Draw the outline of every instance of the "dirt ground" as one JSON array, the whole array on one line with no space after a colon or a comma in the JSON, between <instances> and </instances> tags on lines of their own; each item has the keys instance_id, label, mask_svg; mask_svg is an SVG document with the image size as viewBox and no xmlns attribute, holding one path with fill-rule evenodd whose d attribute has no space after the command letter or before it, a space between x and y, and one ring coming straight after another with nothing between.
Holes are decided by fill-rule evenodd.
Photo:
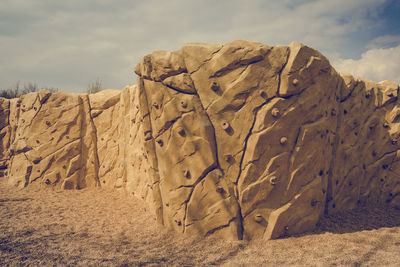
<instances>
[{"instance_id":1,"label":"dirt ground","mask_svg":"<svg viewBox=\"0 0 400 267\"><path fill-rule=\"evenodd\" d=\"M176 234L170 233L159 227L143 201L120 192L97 189L74 191L57 191L31 188L19 190L10 187L0 178L0 266L70 265L91 266L206 266L214 265L231 266L343 266L400 266L400 210L375 209L370 210L362 209L322 219L316 231L305 235L269 241L229 241L210 239L191 238Z\"/></svg>"}]
</instances>

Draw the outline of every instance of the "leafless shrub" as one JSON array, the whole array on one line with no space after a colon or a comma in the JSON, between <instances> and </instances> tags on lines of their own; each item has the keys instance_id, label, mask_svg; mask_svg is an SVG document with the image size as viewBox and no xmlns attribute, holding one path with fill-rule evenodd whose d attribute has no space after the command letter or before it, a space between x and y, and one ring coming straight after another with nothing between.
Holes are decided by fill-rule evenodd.
<instances>
[{"instance_id":1,"label":"leafless shrub","mask_svg":"<svg viewBox=\"0 0 400 267\"><path fill-rule=\"evenodd\" d=\"M88 94L93 94L101 91L102 90L101 86L101 82L99 78L97 78L96 81L90 84L89 85L87 91Z\"/></svg>"},{"instance_id":2,"label":"leafless shrub","mask_svg":"<svg viewBox=\"0 0 400 267\"><path fill-rule=\"evenodd\" d=\"M53 93L59 91L59 89L58 88L50 87L44 87L40 88L37 83L33 83L29 82L29 83L24 85L23 88L20 86L20 82L18 81L14 87L9 88L0 90L0 97L6 98L8 99L17 98L21 96L22 95L27 94L31 92L37 92L43 89L48 90Z\"/></svg>"}]
</instances>

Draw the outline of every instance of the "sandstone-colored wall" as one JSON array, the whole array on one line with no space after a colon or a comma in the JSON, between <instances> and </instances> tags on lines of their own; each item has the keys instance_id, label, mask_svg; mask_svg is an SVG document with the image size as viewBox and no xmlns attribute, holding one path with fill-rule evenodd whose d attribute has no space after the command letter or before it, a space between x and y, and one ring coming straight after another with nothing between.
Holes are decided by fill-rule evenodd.
<instances>
[{"instance_id":1,"label":"sandstone-colored wall","mask_svg":"<svg viewBox=\"0 0 400 267\"><path fill-rule=\"evenodd\" d=\"M238 40L223 45L213 44L187 44L176 52L158 51L144 57L135 69L138 79L138 86L128 86L121 91L107 90L92 95L42 92L32 93L13 100L0 99L0 176L19 187L39 185L69 189L99 186L124 190L146 200L161 223L170 228L189 235L217 236L229 239L269 239L302 232L313 229L321 216L363 205L392 205L400 208L400 170L399 155L400 122L399 85L389 81L378 83L338 74L323 55L311 48L297 42L284 46L269 46L252 41Z\"/></svg>"},{"instance_id":2,"label":"sandstone-colored wall","mask_svg":"<svg viewBox=\"0 0 400 267\"><path fill-rule=\"evenodd\" d=\"M94 95L63 93L65 92L52 93L45 91L24 95L17 99L8 100L1 98L1 127L2 145L0 149L2 175L7 177L9 183L19 187L39 185L68 189L76 189L99 186L114 188L125 188L129 192L135 192L138 196L146 198L150 195L149 190L152 184L147 184L146 173L149 167L147 161L142 159L144 154L143 147L143 134L140 134L141 128L139 109L139 104L136 86L129 86L121 90L106 90Z\"/></svg>"},{"instance_id":3,"label":"sandstone-colored wall","mask_svg":"<svg viewBox=\"0 0 400 267\"><path fill-rule=\"evenodd\" d=\"M377 205L388 203L400 208L400 171L399 152L400 131L399 124L400 104L398 98L399 85L395 82L387 81L376 83L355 78L351 76L343 76L347 86L343 86L340 95L340 103L338 112L339 122L337 131L338 141L335 157L332 166L332 172L329 180L331 184L328 193L327 212L352 208L358 205Z\"/></svg>"},{"instance_id":4,"label":"sandstone-colored wall","mask_svg":"<svg viewBox=\"0 0 400 267\"><path fill-rule=\"evenodd\" d=\"M10 135L6 160L8 172L8 182L19 187L24 187L37 181L44 184L61 187L68 189L94 186L98 180L96 170L96 160L94 156L95 146L95 136L93 132L93 126L88 111L88 100L87 96L63 93L52 94L45 91L37 93L31 93L9 101L9 121Z\"/></svg>"}]
</instances>

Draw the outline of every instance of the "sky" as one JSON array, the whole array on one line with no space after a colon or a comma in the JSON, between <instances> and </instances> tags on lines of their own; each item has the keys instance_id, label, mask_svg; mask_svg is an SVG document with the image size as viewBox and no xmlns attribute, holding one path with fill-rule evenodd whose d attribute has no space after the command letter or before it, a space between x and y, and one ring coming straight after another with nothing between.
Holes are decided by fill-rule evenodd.
<instances>
[{"instance_id":1,"label":"sky","mask_svg":"<svg viewBox=\"0 0 400 267\"><path fill-rule=\"evenodd\" d=\"M375 81L392 80L400 83L400 0L195 0L148 0L144 1L130 0L73 0L65 1L43 0L0 0L0 89L12 88L19 82L21 86L30 83L35 83L42 87L51 87L70 92L83 92L87 90L88 85L99 79L103 88L121 89L127 84L136 84L136 76L133 71L135 66L143 56L155 50L166 50L171 51L180 49L184 43L192 42L213 43L224 43L238 39L250 39L270 45L287 45L295 40L317 49L327 56L333 66L339 71Z\"/></svg>"}]
</instances>

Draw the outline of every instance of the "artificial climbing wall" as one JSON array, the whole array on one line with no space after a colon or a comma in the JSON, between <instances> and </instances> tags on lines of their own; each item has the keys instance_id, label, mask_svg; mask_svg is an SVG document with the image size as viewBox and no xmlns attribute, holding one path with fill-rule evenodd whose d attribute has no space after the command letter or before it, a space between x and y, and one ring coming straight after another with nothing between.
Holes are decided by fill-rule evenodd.
<instances>
[{"instance_id":1,"label":"artificial climbing wall","mask_svg":"<svg viewBox=\"0 0 400 267\"><path fill-rule=\"evenodd\" d=\"M229 239L269 239L311 230L323 215L362 206L388 205L400 207L399 125L400 109L398 98L399 85L389 81L378 83L338 74L323 55L311 48L297 42L284 46L269 46L252 41L240 40L223 44L187 44L176 52L158 51L144 57L135 69L138 79L138 86L128 86L122 90L106 90L94 95L41 92L28 94L12 100L0 99L0 178L18 187L43 186L53 188L76 189L99 186L126 191L147 201L161 224L169 228L189 235L214 236Z\"/></svg>"}]
</instances>

